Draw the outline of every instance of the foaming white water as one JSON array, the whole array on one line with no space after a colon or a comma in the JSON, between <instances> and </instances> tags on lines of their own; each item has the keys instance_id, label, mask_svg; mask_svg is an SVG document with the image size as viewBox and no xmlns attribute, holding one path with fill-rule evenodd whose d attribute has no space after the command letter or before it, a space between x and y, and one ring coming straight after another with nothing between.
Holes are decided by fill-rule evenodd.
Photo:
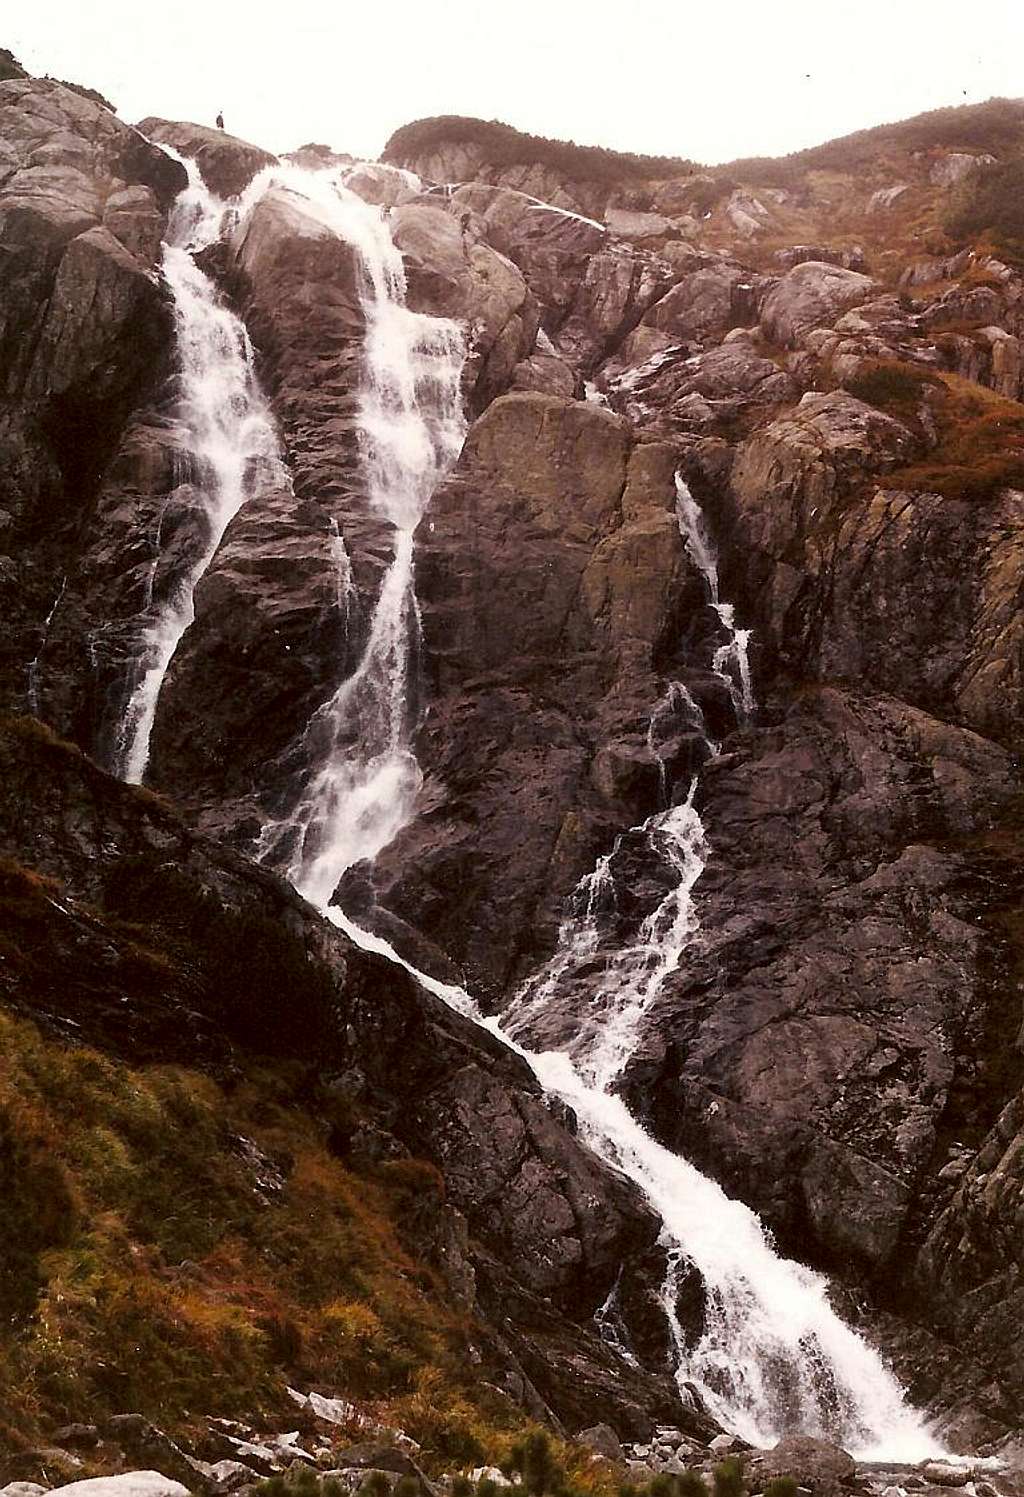
<instances>
[{"instance_id":1,"label":"foaming white water","mask_svg":"<svg viewBox=\"0 0 1024 1497\"><path fill-rule=\"evenodd\" d=\"M272 167L263 173L246 198L254 201L270 184L295 194L304 209L358 252L362 273L361 300L366 323L363 376L359 393L359 421L364 472L371 504L394 528L394 553L376 602L362 660L309 721L300 749L309 772L297 802L288 814L265 826L257 856L285 868L291 882L317 904L326 905L346 868L377 855L410 819L421 782L420 768L409 746L409 652L419 624L414 588L413 535L434 489L458 456L466 432L459 393L465 351L463 331L455 322L414 313L405 306L405 270L383 212L346 189L337 174L308 172L296 167Z\"/></svg>"},{"instance_id":2,"label":"foaming white water","mask_svg":"<svg viewBox=\"0 0 1024 1497\"><path fill-rule=\"evenodd\" d=\"M39 690L40 680L40 661L48 639L50 627L66 591L67 579L66 574L62 579L56 596L43 622L39 646L36 655L29 663L27 670L27 685L26 696L29 713L38 716L40 704Z\"/></svg>"},{"instance_id":3,"label":"foaming white water","mask_svg":"<svg viewBox=\"0 0 1024 1497\"><path fill-rule=\"evenodd\" d=\"M285 481L272 418L255 375L252 348L242 321L219 301L213 284L192 257L218 239L228 207L205 187L194 163L181 158L190 180L173 207L161 265L173 298L179 369L178 417L183 451L187 454L199 512L188 564L175 579L168 595L152 608L133 670L133 683L121 723L114 752L114 771L129 782L140 783L145 772L160 691L178 645L194 619L194 589L212 561L230 521L259 484Z\"/></svg>"},{"instance_id":4,"label":"foaming white water","mask_svg":"<svg viewBox=\"0 0 1024 1497\"><path fill-rule=\"evenodd\" d=\"M795 1430L838 1440L860 1457L915 1460L941 1453L939 1444L903 1399L899 1386L872 1348L840 1320L829 1304L825 1280L811 1271L776 1255L756 1215L683 1159L656 1143L630 1114L623 1100L586 1078L565 1052L527 1056L540 1083L574 1109L582 1137L600 1157L635 1181L660 1216L670 1263L664 1298L681 1357L677 1376L696 1383L714 1413L730 1428L756 1445L766 1445ZM673 1292L684 1257L700 1270L707 1296L704 1334L692 1351L687 1349L675 1317Z\"/></svg>"},{"instance_id":5,"label":"foaming white water","mask_svg":"<svg viewBox=\"0 0 1024 1497\"><path fill-rule=\"evenodd\" d=\"M918 1461L946 1453L923 1419L907 1405L897 1382L876 1352L832 1311L825 1279L807 1268L778 1256L755 1214L688 1163L652 1139L630 1113L622 1099L584 1075L568 1052L529 1052L494 1018L484 1018L466 990L421 973L384 939L362 929L333 905L322 912L361 948L389 958L453 1010L494 1033L527 1061L545 1091L569 1105L578 1120L579 1136L600 1158L635 1182L663 1222L661 1238L669 1260L662 1300L678 1353L677 1380L695 1383L720 1422L757 1446L771 1445L784 1435L799 1432L837 1440L859 1458ZM689 1262L701 1272L707 1295L704 1332L697 1346L689 1349L674 1306L681 1273Z\"/></svg>"},{"instance_id":6,"label":"foaming white water","mask_svg":"<svg viewBox=\"0 0 1024 1497\"><path fill-rule=\"evenodd\" d=\"M687 553L707 582L710 603L728 636L727 642L715 650L712 661L712 670L727 686L738 722L745 723L754 711L755 703L753 695L749 658L750 630L736 628L734 605L720 600L717 556L700 510L681 474L675 474L678 525Z\"/></svg>"},{"instance_id":7,"label":"foaming white water","mask_svg":"<svg viewBox=\"0 0 1024 1497\"><path fill-rule=\"evenodd\" d=\"M656 813L632 832L645 838L651 860L665 867L670 889L641 923L634 938L607 949L606 926L607 904L615 898L610 868L622 845L622 836L576 889L560 931L555 955L539 975L520 991L505 1018L505 1027L516 1036L529 1033L531 1023L541 1016L568 978L586 974L585 996L574 991L574 1020L579 1026L567 1049L586 1079L600 1090L610 1086L632 1056L642 1019L697 929L692 891L705 866L705 831L693 804L697 781L693 780L685 802ZM603 938L606 944L602 969L591 975Z\"/></svg>"}]
</instances>

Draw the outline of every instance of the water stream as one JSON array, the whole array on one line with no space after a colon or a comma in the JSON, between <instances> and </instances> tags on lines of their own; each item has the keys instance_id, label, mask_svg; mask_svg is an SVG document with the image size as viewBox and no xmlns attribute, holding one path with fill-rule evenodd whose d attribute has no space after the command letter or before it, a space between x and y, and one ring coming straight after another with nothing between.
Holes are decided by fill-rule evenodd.
<instances>
[{"instance_id":1,"label":"water stream","mask_svg":"<svg viewBox=\"0 0 1024 1497\"><path fill-rule=\"evenodd\" d=\"M483 1017L469 993L419 973L382 938L362 931L329 900L343 871L359 857L372 857L412 815L419 774L409 742L407 637L415 609L411 560L413 533L434 486L456 454L461 431L455 412L460 345L452 328L401 314L401 278L380 235L386 221L378 214L369 246L359 240L367 270L368 343L362 396L370 493L396 526L396 558L381 595L364 661L309 726L328 746L288 827L301 830L301 849L286 865L296 887L359 945L395 960L450 1007L492 1030L525 1057L544 1088L574 1109L582 1136L602 1159L634 1180L661 1218L669 1266L662 1298L679 1354L679 1382L694 1381L721 1421L756 1444L769 1444L792 1430L839 1439L860 1454L919 1459L941 1449L872 1348L834 1314L824 1278L777 1255L755 1214L645 1132L613 1088L632 1053L645 1014L699 928L693 891L705 865L705 831L695 805L696 779L678 804L666 804L638 829L667 871L668 890L630 940L609 951L601 975L592 983L573 1038L559 1052L535 1053L527 1048L530 1020L555 998L563 979L593 957L602 940L602 915L615 849L580 883L552 961L519 995L505 1022ZM740 722L754 710L747 653L749 633L736 628L733 609L719 598L717 561L697 506L680 478L677 483L679 527L727 637L712 665L727 683ZM675 1286L684 1262L698 1266L708 1292L705 1329L697 1347L687 1347L675 1310ZM664 714L683 714L690 729L704 726L698 706L678 683L652 713L650 741L656 744ZM409 368L413 349L434 366L420 381ZM351 731L342 754L329 751L344 723ZM338 232L353 234L351 215L345 215Z\"/></svg>"},{"instance_id":2,"label":"water stream","mask_svg":"<svg viewBox=\"0 0 1024 1497\"><path fill-rule=\"evenodd\" d=\"M162 254L162 271L173 297L179 379L177 410L185 472L190 480L195 514L188 521L190 528L185 562L161 596L152 597L153 582L160 565L159 536L140 647L132 664L127 699L114 748L114 771L129 782L140 783L146 771L160 691L182 638L194 620L194 591L213 559L231 519L260 484L286 481L280 462L274 423L255 374L253 352L244 324L219 298L211 280L193 257L218 240L228 206L206 188L194 163L179 156L188 174L188 185L175 201Z\"/></svg>"},{"instance_id":3,"label":"water stream","mask_svg":"<svg viewBox=\"0 0 1024 1497\"><path fill-rule=\"evenodd\" d=\"M337 175L271 167L257 191L269 181L297 196L304 209L357 251L361 273L360 298L367 326L358 413L364 475L370 504L393 528L393 555L374 607L363 657L310 719L299 752L309 771L296 801L284 815L265 823L256 856L280 869L314 902L326 906L343 873L355 863L376 857L412 816L422 777L411 746L410 662L419 627L413 568L413 535L434 489L458 456L465 432L459 386L465 350L463 328L453 321L415 313L405 306L405 270L382 211L347 190Z\"/></svg>"}]
</instances>

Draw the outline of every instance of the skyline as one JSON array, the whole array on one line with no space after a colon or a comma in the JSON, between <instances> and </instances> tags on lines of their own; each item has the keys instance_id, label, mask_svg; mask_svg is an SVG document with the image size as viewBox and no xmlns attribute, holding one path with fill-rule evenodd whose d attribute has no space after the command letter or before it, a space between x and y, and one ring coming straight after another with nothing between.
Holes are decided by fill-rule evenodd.
<instances>
[{"instance_id":1,"label":"skyline","mask_svg":"<svg viewBox=\"0 0 1024 1497\"><path fill-rule=\"evenodd\" d=\"M748 0L709 15L688 0L639 0L628 21L612 1L523 0L503 17L464 0L440 0L430 8L395 0L381 25L381 13L327 0L295 0L287 29L260 23L267 6L250 8L244 24L224 5L181 0L172 13L142 13L132 0L96 0L85 14L78 0L52 0L45 9L16 20L3 39L31 72L61 77L101 90L128 121L154 115L212 124L221 109L229 131L279 153L315 140L358 156L377 157L394 128L424 116L449 113L498 119L531 133L622 150L687 157L711 165L751 155L780 155L931 109L1024 92L1015 60L1024 52L1024 10L1012 0L995 0L975 34L964 40L961 6L950 0L908 0L894 16L877 0L839 0L825 11L811 0L789 0L770 12Z\"/></svg>"}]
</instances>

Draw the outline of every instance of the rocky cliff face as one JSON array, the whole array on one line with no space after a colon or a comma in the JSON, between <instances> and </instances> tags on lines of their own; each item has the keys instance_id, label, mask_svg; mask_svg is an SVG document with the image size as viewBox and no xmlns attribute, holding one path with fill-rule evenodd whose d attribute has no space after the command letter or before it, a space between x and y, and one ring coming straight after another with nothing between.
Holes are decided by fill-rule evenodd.
<instances>
[{"instance_id":1,"label":"rocky cliff face","mask_svg":"<svg viewBox=\"0 0 1024 1497\"><path fill-rule=\"evenodd\" d=\"M787 1253L826 1269L863 1299L917 1369L951 1343L964 1351L956 1398L931 1395L967 1440L992 1438L1020 1417L1024 1372L1010 1329L1017 1304L1021 1154L1019 737L1024 486L1020 269L979 246L955 252L940 228L951 185L980 169L975 115L961 126L836 155L707 175L678 162L574 172L572 159L490 160L486 142L407 136L382 163L348 172L348 189L384 209L404 261L408 307L464 324L467 443L417 534L419 806L374 867L352 870L340 897L430 971L463 974L494 1012L551 953L573 887L624 837L611 872L617 928L626 940L663 897L668 872L629 834L700 774L695 794L711 851L695 895L700 932L649 1008L621 1088L638 1118L763 1214ZM148 781L186 809L188 825L23 727L5 736L4 828L10 856L63 882L69 905L48 936L60 969L101 960L86 901L108 910L129 869L175 866L222 911L279 921L336 988L338 1028L317 1063L361 1090L379 1126L439 1166L472 1242L466 1265L492 1351L523 1402L576 1426L607 1414L637 1434L657 1420L710 1428L679 1403L651 1290L658 1273L657 1223L634 1190L585 1151L516 1058L345 940L269 874L247 864L268 811L302 773L294 750L305 723L360 661L390 554L390 528L368 499L361 460L359 386L367 321L358 254L281 172L267 192L243 195L273 157L220 132L150 119L136 133L100 107L49 81L0 82L0 248L10 269L0 304L3 693L106 763L153 582L198 524L176 424L173 329L159 246L184 171L153 140L195 159L209 189L240 201L203 263L247 327L280 437L284 468L236 513L195 591L195 621L174 657L159 700ZM113 942L114 986L131 1001L131 1033L90 969L66 993L16 972L7 1002L110 1047L173 1055L213 1041L227 1021L208 991L177 982L141 993ZM752 637L756 713L748 713L720 659L731 634L678 512L681 483L698 499L717 549L721 590ZM589 1325L627 1264L619 1299L647 1371L630 1370ZM588 999L586 972L534 1021L533 1042L559 1044Z\"/></svg>"}]
</instances>

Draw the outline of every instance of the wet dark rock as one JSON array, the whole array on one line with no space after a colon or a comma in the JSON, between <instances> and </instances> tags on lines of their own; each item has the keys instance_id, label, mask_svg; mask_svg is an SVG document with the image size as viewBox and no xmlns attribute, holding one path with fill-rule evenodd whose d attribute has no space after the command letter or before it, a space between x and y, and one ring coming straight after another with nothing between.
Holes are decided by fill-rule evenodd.
<instances>
[{"instance_id":1,"label":"wet dark rock","mask_svg":"<svg viewBox=\"0 0 1024 1497\"><path fill-rule=\"evenodd\" d=\"M516 970L519 952L553 936L561 901L616 831L656 809L658 768L646 744L648 718L662 692L660 651L674 644L669 626L693 581L676 524L672 448L663 444L633 444L625 421L591 404L517 393L495 402L473 428L457 470L432 503L422 540L418 575L428 671L428 706L418 744L431 798L420 817L378 861L375 876L381 902L415 927L430 929L485 993Z\"/></svg>"},{"instance_id":2,"label":"wet dark rock","mask_svg":"<svg viewBox=\"0 0 1024 1497\"><path fill-rule=\"evenodd\" d=\"M759 1209L790 1251L839 1269L883 1270L893 1259L959 1081L966 1030L994 1001L977 921L992 897L990 862L947 844L968 836L1018 792L1013 763L997 746L890 699L863 698L825 689L803 695L776 726L755 733L731 763L710 763L702 777L702 812L712 852L697 892L703 939L665 984L626 1076L626 1093L662 1136ZM979 1035L981 1072L996 1061ZM1016 885L1021 871L1014 858L1008 874Z\"/></svg>"},{"instance_id":3,"label":"wet dark rock","mask_svg":"<svg viewBox=\"0 0 1024 1497\"><path fill-rule=\"evenodd\" d=\"M25 701L26 663L39 653L41 625L76 561L101 482L133 415L160 387L168 371L173 331L170 307L155 266L168 203L185 182L184 169L99 105L49 80L23 79L0 84L0 137L10 158L0 186L0 245L6 268L0 323L0 378L4 399L0 422L0 507L9 518L4 547L17 550L20 570L0 577L7 628L2 651L4 700L22 707ZM61 725L70 730L88 709L92 685L78 661L61 665L61 689L68 703Z\"/></svg>"}]
</instances>

